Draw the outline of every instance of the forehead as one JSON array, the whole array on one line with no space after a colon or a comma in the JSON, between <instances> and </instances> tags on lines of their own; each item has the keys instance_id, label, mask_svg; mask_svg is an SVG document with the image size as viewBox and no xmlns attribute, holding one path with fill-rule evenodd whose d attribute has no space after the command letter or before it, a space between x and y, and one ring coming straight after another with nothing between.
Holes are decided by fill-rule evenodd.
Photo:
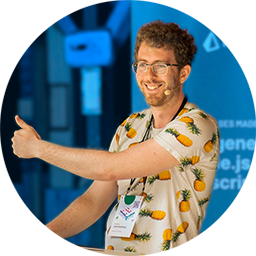
<instances>
[{"instance_id":1,"label":"forehead","mask_svg":"<svg viewBox=\"0 0 256 256\"><path fill-rule=\"evenodd\" d=\"M160 48L152 47L150 46L144 42L143 42L140 47L138 53L138 61L145 61L149 63L153 63L159 61L169 63L176 63L174 52L174 50L166 49L164 47Z\"/></svg>"}]
</instances>

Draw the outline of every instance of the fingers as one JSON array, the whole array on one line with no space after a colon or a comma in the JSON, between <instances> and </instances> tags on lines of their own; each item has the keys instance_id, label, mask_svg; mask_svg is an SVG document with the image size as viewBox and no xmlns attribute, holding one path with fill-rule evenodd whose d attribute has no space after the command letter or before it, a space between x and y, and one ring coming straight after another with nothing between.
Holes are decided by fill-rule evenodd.
<instances>
[{"instance_id":1,"label":"fingers","mask_svg":"<svg viewBox=\"0 0 256 256\"><path fill-rule=\"evenodd\" d=\"M13 137L11 138L12 144L13 154L20 158L16 152L15 145L14 146L15 142L15 133L18 133L16 132L15 132Z\"/></svg>"},{"instance_id":2,"label":"fingers","mask_svg":"<svg viewBox=\"0 0 256 256\"><path fill-rule=\"evenodd\" d=\"M17 123L18 124L20 128L24 128L28 126L17 114L15 117L16 124Z\"/></svg>"},{"instance_id":3,"label":"fingers","mask_svg":"<svg viewBox=\"0 0 256 256\"><path fill-rule=\"evenodd\" d=\"M32 129L35 134L36 138L40 140L41 140L41 137L32 126L29 125L17 115L16 114L15 119L16 123L20 126L19 127L23 129L23 128L27 128L28 127Z\"/></svg>"},{"instance_id":4,"label":"fingers","mask_svg":"<svg viewBox=\"0 0 256 256\"><path fill-rule=\"evenodd\" d=\"M14 135L12 139L11 137L13 152L17 157L22 158L30 158L34 157L34 151L33 151L38 140L42 140L39 134L37 133L33 127L29 125L25 122L17 115L15 117L16 124L17 123L21 129L14 132Z\"/></svg>"}]
</instances>

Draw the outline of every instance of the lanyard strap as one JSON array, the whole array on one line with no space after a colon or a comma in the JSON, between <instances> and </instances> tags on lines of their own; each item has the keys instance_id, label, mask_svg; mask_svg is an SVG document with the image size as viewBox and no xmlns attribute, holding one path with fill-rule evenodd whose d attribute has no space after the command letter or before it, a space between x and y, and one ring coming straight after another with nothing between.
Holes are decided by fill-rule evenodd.
<instances>
[{"instance_id":1,"label":"lanyard strap","mask_svg":"<svg viewBox=\"0 0 256 256\"><path fill-rule=\"evenodd\" d=\"M133 184L136 179L135 177L134 179L131 179L130 182L129 188L128 186L126 193L125 191L125 195L127 195L130 191ZM147 176L145 177L143 177L143 185L142 192L144 192L147 178Z\"/></svg>"},{"instance_id":2,"label":"lanyard strap","mask_svg":"<svg viewBox=\"0 0 256 256\"><path fill-rule=\"evenodd\" d=\"M144 135L143 138L139 143L141 143L147 140L148 138L149 140L149 135L151 126L153 121L153 116L152 114L150 121L150 122Z\"/></svg>"},{"instance_id":3,"label":"lanyard strap","mask_svg":"<svg viewBox=\"0 0 256 256\"><path fill-rule=\"evenodd\" d=\"M152 114L150 121L150 122L144 135L142 140L138 143L141 143L149 139L150 129L152 125L153 121L153 116ZM183 101L180 107L174 116L171 121L173 121L184 107L187 102L187 100L185 96L183 100ZM125 195L127 195L131 189L132 186L136 179L137 178L134 178L130 180L130 184L126 191ZM147 178L147 176L146 176L144 177L143 178L143 185L142 192L144 192Z\"/></svg>"},{"instance_id":4,"label":"lanyard strap","mask_svg":"<svg viewBox=\"0 0 256 256\"><path fill-rule=\"evenodd\" d=\"M180 107L174 116L171 121L173 121L184 107L187 102L187 100L185 96L183 100L183 101Z\"/></svg>"}]
</instances>

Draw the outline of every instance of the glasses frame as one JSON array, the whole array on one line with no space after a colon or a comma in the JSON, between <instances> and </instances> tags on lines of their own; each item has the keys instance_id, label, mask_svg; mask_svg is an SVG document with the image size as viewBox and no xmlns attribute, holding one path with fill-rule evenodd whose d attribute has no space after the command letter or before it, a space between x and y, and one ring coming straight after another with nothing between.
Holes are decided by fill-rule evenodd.
<instances>
[{"instance_id":1,"label":"glasses frame","mask_svg":"<svg viewBox=\"0 0 256 256\"><path fill-rule=\"evenodd\" d=\"M162 62L158 62L156 63L151 64L145 63L144 63L146 66L145 72L144 72L145 74L148 70L148 66L151 66L151 69L153 73L157 76L165 76L168 72L168 66L172 67L173 66L180 66L177 64L170 64ZM157 64L161 63L159 64L165 64L167 66L166 73L161 75L156 74L153 69L153 65ZM137 74L137 72L135 70L135 66L139 63L137 62L133 62L132 65L132 69L135 74Z\"/></svg>"}]
</instances>

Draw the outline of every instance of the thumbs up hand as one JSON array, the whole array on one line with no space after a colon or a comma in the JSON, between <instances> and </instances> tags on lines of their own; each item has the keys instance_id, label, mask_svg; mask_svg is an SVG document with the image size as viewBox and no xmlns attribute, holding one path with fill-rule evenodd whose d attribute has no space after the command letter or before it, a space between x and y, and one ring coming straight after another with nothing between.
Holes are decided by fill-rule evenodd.
<instances>
[{"instance_id":1,"label":"thumbs up hand","mask_svg":"<svg viewBox=\"0 0 256 256\"><path fill-rule=\"evenodd\" d=\"M21 129L14 132L14 135L12 139L11 139L13 143L12 145L14 154L21 158L32 158L37 156L37 153L39 148L38 143L41 139L40 135L37 133L33 127L29 125L25 122L17 115L16 114L15 119L15 120L18 125Z\"/></svg>"}]
</instances>

